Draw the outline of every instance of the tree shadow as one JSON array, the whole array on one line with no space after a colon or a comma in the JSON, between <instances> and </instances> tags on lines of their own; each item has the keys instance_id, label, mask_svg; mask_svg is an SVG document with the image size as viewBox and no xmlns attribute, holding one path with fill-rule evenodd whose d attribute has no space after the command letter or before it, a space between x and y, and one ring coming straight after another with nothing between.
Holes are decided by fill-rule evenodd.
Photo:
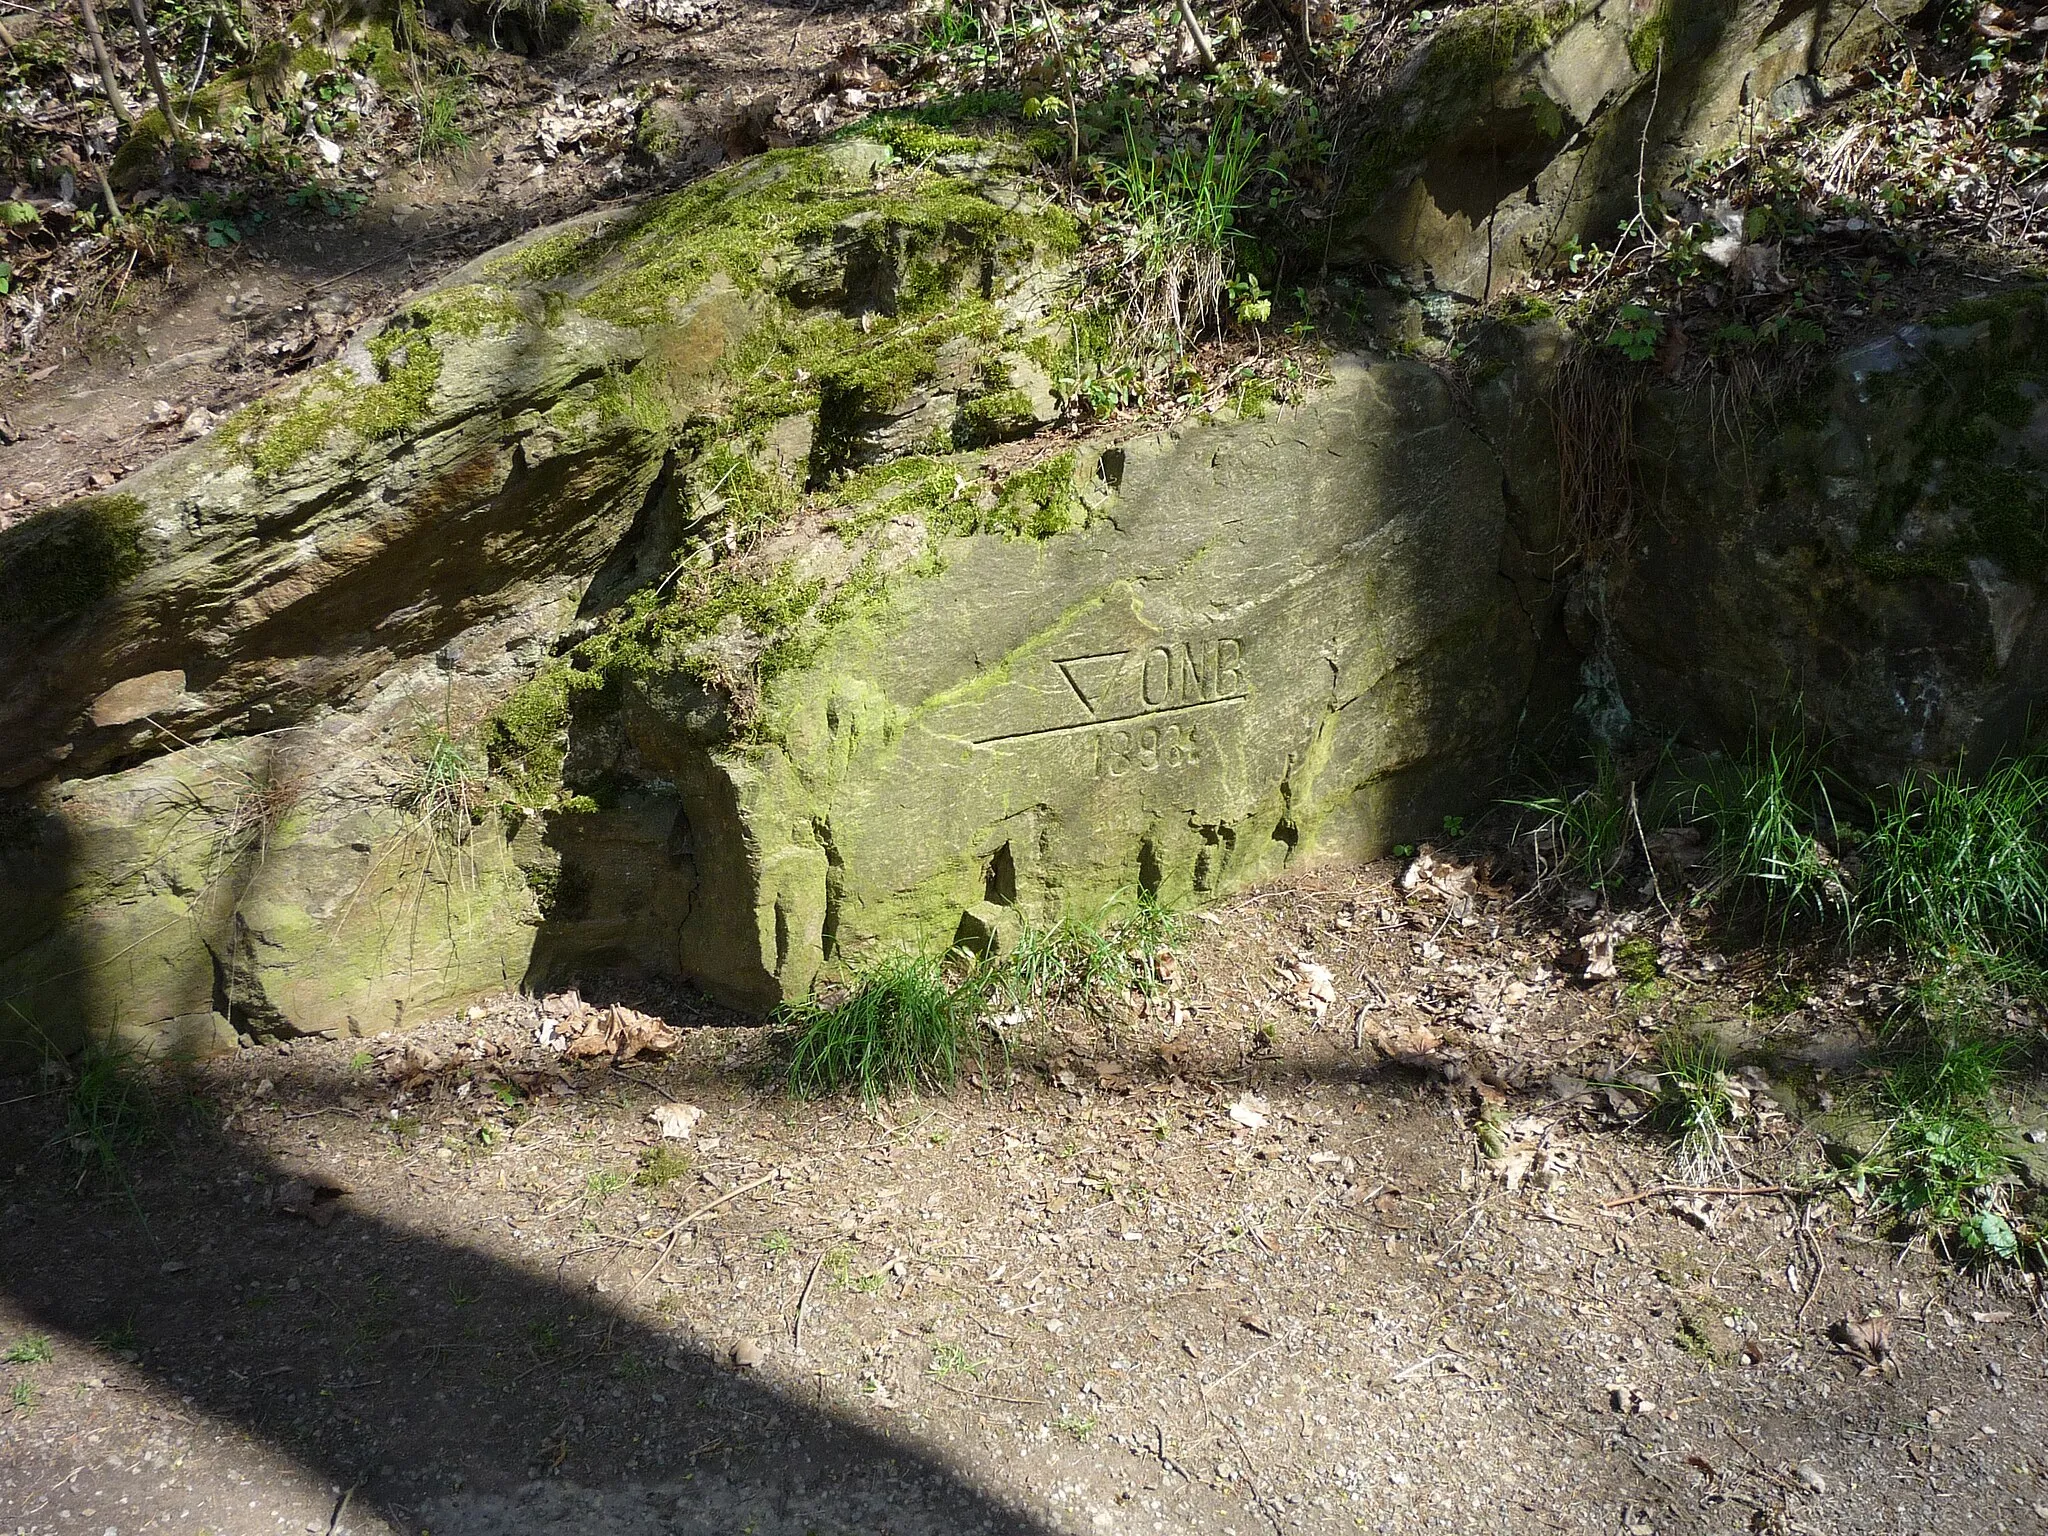
<instances>
[{"instance_id":1,"label":"tree shadow","mask_svg":"<svg viewBox=\"0 0 2048 1536\"><path fill-rule=\"evenodd\" d=\"M201 1129L195 1112L151 1156L134 1158L96 1193L76 1194L53 1176L12 1204L0 1247L7 1297L38 1328L124 1354L189 1411L274 1448L331 1486L352 1491L350 1522L373 1510L396 1531L496 1530L519 1524L576 1526L602 1507L607 1528L682 1532L1037 1531L1043 1526L907 1435L877 1429L823 1403L823 1381L790 1354L788 1331L768 1340L761 1370L733 1369L725 1342L651 1328L627 1308L650 1264L639 1252L610 1270L609 1296L565 1280L568 1256L535 1249L523 1264L493 1251L481 1225L419 1225L315 1197L295 1170L231 1135ZM16 1113L0 1129L0 1160L48 1165L45 1117ZM326 1084L315 1096L339 1101L340 1084Z\"/></svg>"}]
</instances>

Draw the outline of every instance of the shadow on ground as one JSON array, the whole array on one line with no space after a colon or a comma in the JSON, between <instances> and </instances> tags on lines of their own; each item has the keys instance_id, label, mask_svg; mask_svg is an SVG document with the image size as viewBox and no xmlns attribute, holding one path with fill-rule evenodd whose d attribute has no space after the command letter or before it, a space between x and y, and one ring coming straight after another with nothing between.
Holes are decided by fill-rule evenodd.
<instances>
[{"instance_id":1,"label":"shadow on ground","mask_svg":"<svg viewBox=\"0 0 2048 1536\"><path fill-rule=\"evenodd\" d=\"M613 1304L649 1266L645 1255L614 1267L613 1297L561 1283L567 1253L519 1267L481 1253L462 1229L414 1229L348 1209L325 1223L280 1209L274 1197L293 1172L200 1124L196 1113L122 1181L69 1190L49 1141L58 1117L14 1109L0 1130L0 1159L18 1174L0 1245L6 1299L32 1326L126 1356L189 1409L283 1452L330 1486L354 1491L340 1528L373 1529L372 1512L396 1531L491 1532L547 1527L613 1531L954 1533L1041 1530L1032 1518L985 1495L926 1449L845 1420L804 1400L800 1362L773 1381L730 1365L726 1345L650 1330ZM31 1183L26 1167L51 1168Z\"/></svg>"}]
</instances>

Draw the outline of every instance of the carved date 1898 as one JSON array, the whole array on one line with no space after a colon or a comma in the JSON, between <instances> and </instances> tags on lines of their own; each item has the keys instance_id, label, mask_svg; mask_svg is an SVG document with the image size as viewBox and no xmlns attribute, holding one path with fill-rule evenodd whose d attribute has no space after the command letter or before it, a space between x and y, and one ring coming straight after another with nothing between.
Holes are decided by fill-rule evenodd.
<instances>
[{"instance_id":1,"label":"carved date 1898","mask_svg":"<svg viewBox=\"0 0 2048 1536\"><path fill-rule=\"evenodd\" d=\"M1094 778L1117 778L1135 770L1147 772L1199 765L1201 745L1198 726L1191 723L1170 723L1166 725L1101 731L1093 734Z\"/></svg>"}]
</instances>

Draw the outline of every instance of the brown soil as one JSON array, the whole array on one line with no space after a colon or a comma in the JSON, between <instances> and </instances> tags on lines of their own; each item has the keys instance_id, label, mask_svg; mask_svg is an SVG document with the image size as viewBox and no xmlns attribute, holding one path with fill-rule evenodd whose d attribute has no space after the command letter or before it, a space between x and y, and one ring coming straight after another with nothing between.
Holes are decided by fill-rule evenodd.
<instances>
[{"instance_id":1,"label":"brown soil","mask_svg":"<svg viewBox=\"0 0 2048 1536\"><path fill-rule=\"evenodd\" d=\"M767 1086L772 1036L678 998L661 1008L685 1041L666 1061L575 1066L535 1043L542 1004L516 997L398 1038L256 1047L179 1077L186 1104L113 1181L68 1162L61 1084L0 1090L0 1349L55 1358L0 1366L0 1510L16 1532L733 1532L1176 1531L2021 1532L2048 1527L2048 1342L2033 1298L1982 1289L1915 1248L1877 1240L1839 1200L1663 1191L1686 1180L1621 1088L1653 1025L1684 1012L1741 1027L1784 1076L1819 1085L1862 1038L1870 983L1842 975L1769 1031L1741 1023L1760 979L1667 935L1655 986L1586 985L1564 966L1566 935L1529 906L1403 900L1388 866L1290 879L1197 921L1167 993L1098 1018L1072 1007L1024 1023L951 1094L801 1104ZM1718 1187L1767 1188L1814 1168L1818 1151L1752 1072L1751 1109ZM657 1142L648 1109L673 1099L706 1112L667 1183L637 1182ZM1883 1370L1831 1343L1831 1326L1877 1315L1890 1338ZM1474 1137L1477 1106L1490 1103L1526 1152L1489 1163ZM1318 1010L1313 964L1329 968L1334 1000Z\"/></svg>"}]
</instances>

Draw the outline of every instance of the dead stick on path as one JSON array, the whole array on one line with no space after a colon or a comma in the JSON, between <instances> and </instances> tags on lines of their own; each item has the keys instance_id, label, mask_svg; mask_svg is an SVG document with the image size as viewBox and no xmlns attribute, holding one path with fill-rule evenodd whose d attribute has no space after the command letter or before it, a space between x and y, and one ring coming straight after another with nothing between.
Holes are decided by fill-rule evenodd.
<instances>
[{"instance_id":1,"label":"dead stick on path","mask_svg":"<svg viewBox=\"0 0 2048 1536\"><path fill-rule=\"evenodd\" d=\"M1669 1195L1715 1195L1722 1196L1795 1194L1802 1192L1793 1186L1777 1185L1737 1186L1699 1186L1666 1184L1606 1202L1602 1208L1611 1210L1634 1203Z\"/></svg>"},{"instance_id":2,"label":"dead stick on path","mask_svg":"<svg viewBox=\"0 0 2048 1536\"><path fill-rule=\"evenodd\" d=\"M331 1517L326 1536L334 1536L354 1494L362 1485L358 1482L343 1493Z\"/></svg>"},{"instance_id":3,"label":"dead stick on path","mask_svg":"<svg viewBox=\"0 0 2048 1536\"><path fill-rule=\"evenodd\" d=\"M829 1247L820 1253L812 1268L800 1295L796 1311L793 1330L793 1352L800 1356L803 1352L803 1334L806 1309L818 1276L830 1251Z\"/></svg>"},{"instance_id":4,"label":"dead stick on path","mask_svg":"<svg viewBox=\"0 0 2048 1536\"><path fill-rule=\"evenodd\" d=\"M711 1211L737 1197L772 1181L780 1175L781 1169L776 1169L749 1183L738 1186L686 1215L675 1223L664 1235L664 1245L654 1264L636 1280L627 1294L631 1297L659 1269L684 1229Z\"/></svg>"}]
</instances>

